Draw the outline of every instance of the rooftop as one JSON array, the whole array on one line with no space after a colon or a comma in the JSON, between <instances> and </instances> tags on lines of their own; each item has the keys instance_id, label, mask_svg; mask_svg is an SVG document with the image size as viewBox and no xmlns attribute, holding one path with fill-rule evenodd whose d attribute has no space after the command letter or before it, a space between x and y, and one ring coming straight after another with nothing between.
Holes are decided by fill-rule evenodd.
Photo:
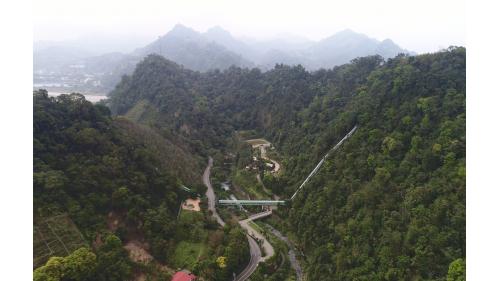
<instances>
[{"instance_id":1,"label":"rooftop","mask_svg":"<svg viewBox=\"0 0 500 281\"><path fill-rule=\"evenodd\" d=\"M179 271L174 274L171 280L172 281L191 281L196 280L197 277L193 274L185 271Z\"/></svg>"}]
</instances>

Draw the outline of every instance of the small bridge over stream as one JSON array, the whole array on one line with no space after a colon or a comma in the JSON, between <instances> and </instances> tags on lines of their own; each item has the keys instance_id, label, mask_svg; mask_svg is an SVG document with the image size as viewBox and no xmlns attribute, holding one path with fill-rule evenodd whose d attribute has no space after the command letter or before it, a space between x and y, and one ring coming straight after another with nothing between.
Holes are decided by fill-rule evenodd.
<instances>
[{"instance_id":1,"label":"small bridge over stream","mask_svg":"<svg viewBox=\"0 0 500 281\"><path fill-rule=\"evenodd\" d=\"M283 200L244 200L220 199L222 200L218 200L218 205L233 206L245 205L250 206L272 206L285 205L287 201Z\"/></svg>"}]
</instances>

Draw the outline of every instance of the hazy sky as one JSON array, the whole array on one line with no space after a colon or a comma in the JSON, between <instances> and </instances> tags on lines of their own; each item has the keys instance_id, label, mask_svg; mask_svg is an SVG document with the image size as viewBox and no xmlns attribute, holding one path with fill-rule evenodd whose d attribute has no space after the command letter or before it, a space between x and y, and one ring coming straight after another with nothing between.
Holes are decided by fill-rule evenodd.
<instances>
[{"instance_id":1,"label":"hazy sky","mask_svg":"<svg viewBox=\"0 0 500 281\"><path fill-rule=\"evenodd\" d=\"M219 25L237 37L243 36L264 39L279 34L292 34L314 40L319 40L347 28L380 40L391 38L402 47L419 53L433 51L452 45L465 45L465 0L394 0L362 1L358 0L328 1L306 0L301 1L253 0L240 1L234 0L185 0L181 1L151 0L42 0L33 2L34 40L59 40L74 39L94 34L120 36L150 40L169 31L175 24L180 23L202 32L210 27Z\"/></svg>"}]
</instances>

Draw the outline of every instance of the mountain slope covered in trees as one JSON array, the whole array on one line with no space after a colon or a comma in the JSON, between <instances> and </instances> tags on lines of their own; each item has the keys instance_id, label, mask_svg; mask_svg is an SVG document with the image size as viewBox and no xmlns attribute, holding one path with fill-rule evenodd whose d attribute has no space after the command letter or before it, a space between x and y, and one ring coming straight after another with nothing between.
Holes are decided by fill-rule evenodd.
<instances>
[{"instance_id":1,"label":"mountain slope covered in trees","mask_svg":"<svg viewBox=\"0 0 500 281\"><path fill-rule=\"evenodd\" d=\"M54 236L52 241L46 239L40 231L34 229L34 240L44 240L35 244L54 248L57 242L67 250L55 253L48 248L35 249L35 258L48 259L44 266L35 265L34 280L94 280L119 281L145 277L152 280L169 280L173 268L188 268L206 280L228 280L233 272L239 272L248 260L248 249L247 240L242 230L229 227L220 230L206 212L180 211L181 201L192 195L182 190L181 185L188 185L195 193L204 194L205 188L201 183L202 168L206 160L197 156L181 139L166 131L157 130L119 117L112 117L108 108L100 104L94 105L78 94L49 97L45 90L34 91L34 171L33 175L34 195L34 226L46 225ZM61 216L76 224L77 234L83 241L78 249L67 249L64 243L72 242L67 229L57 235L52 228ZM192 256L190 247L203 247L198 256ZM218 266L220 258L225 262L224 267ZM146 257L146 261L136 259L138 255Z\"/></svg>"},{"instance_id":2,"label":"mountain slope covered in trees","mask_svg":"<svg viewBox=\"0 0 500 281\"><path fill-rule=\"evenodd\" d=\"M364 84L353 92L354 97L344 108L342 112L332 119L324 138L340 138L343 131L357 124L360 129L326 163L322 170L300 194L287 214L288 226L297 236L308 257L308 273L313 280L333 273L333 280L365 279L370 280L444 280L450 264L457 259L465 258L465 52L462 48L447 52L392 60L370 74ZM301 165L290 170L289 174L301 174ZM299 153L295 159L299 161L308 154ZM307 113L313 113L312 107ZM297 153L292 149L288 153Z\"/></svg>"},{"instance_id":3,"label":"mountain slope covered in trees","mask_svg":"<svg viewBox=\"0 0 500 281\"><path fill-rule=\"evenodd\" d=\"M110 106L113 112L135 116L137 121L181 135L203 151L207 149L223 149L227 138L236 130L256 130L271 140L284 155L284 174L265 183L276 193L289 196L326 151L357 123L359 129L349 141L328 160L318 175L304 189L290 207L280 212L284 222L282 227L290 231L306 255L307 276L312 280L445 280L449 266L465 258L465 48L450 48L437 53L415 56L402 55L386 61L380 56L364 57L333 69L308 72L303 67L278 65L268 72L252 69L231 68L227 70L199 73L184 69L158 56L150 56L138 65L133 75L125 77L111 95Z\"/></svg>"}]
</instances>

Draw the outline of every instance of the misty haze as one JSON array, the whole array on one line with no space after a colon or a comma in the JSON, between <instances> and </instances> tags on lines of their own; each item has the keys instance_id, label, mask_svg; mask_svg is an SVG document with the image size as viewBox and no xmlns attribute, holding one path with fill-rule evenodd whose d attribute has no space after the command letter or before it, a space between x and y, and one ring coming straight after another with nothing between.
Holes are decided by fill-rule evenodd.
<instances>
[{"instance_id":1,"label":"misty haze","mask_svg":"<svg viewBox=\"0 0 500 281\"><path fill-rule=\"evenodd\" d=\"M95 95L105 95L116 86L122 75L132 73L137 63L149 54L158 54L187 68L198 71L223 70L233 66L245 68L258 68L265 71L273 68L276 64L301 65L310 70L324 69L344 64L357 57L379 55L385 58L392 58L399 54L417 54L400 47L390 39L380 41L348 29L339 32L318 42L296 37L280 37L262 41L247 38L243 40L234 38L229 32L218 26L213 27L202 33L177 23L171 30L154 41L136 48L129 52L119 52L111 49L120 47L114 46L104 38L96 39L101 41L80 40L56 42L34 42L34 88L44 88L54 92L78 92Z\"/></svg>"}]
</instances>

